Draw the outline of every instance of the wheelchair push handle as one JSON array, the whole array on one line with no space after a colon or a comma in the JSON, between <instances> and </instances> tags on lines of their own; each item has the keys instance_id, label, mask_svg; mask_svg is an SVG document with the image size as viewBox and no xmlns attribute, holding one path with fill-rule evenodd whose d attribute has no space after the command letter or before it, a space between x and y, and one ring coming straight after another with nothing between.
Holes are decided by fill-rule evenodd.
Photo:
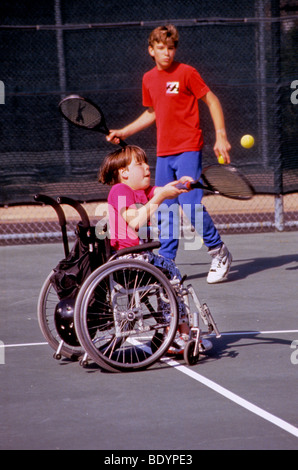
<instances>
[{"instance_id":1,"label":"wheelchair push handle","mask_svg":"<svg viewBox=\"0 0 298 470\"><path fill-rule=\"evenodd\" d=\"M34 200L41 203L52 206L53 208L56 212L58 216L60 226L62 226L66 225L66 220L65 215L62 209L57 201L49 196L41 194L37 194L34 196Z\"/></svg>"},{"instance_id":2,"label":"wheelchair push handle","mask_svg":"<svg viewBox=\"0 0 298 470\"><path fill-rule=\"evenodd\" d=\"M63 243L65 255L66 257L69 253L69 248L67 235L66 224L66 219L63 210L57 201L49 196L42 194L36 194L33 199L37 202L44 203L42 204L50 205L55 211L57 215L59 220L59 224L61 228L62 233Z\"/></svg>"},{"instance_id":3,"label":"wheelchair push handle","mask_svg":"<svg viewBox=\"0 0 298 470\"><path fill-rule=\"evenodd\" d=\"M61 196L57 198L58 203L61 204L65 204L69 205L75 209L79 214L81 218L82 224L85 228L91 227L90 226L90 221L87 213L81 204L77 201L71 198L63 196Z\"/></svg>"}]
</instances>

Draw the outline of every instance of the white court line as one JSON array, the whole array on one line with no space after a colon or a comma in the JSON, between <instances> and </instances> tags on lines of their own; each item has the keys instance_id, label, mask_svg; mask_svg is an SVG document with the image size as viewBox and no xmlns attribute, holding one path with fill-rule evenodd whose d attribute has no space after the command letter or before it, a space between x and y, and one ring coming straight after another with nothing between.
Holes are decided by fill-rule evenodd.
<instances>
[{"instance_id":1,"label":"white court line","mask_svg":"<svg viewBox=\"0 0 298 470\"><path fill-rule=\"evenodd\" d=\"M166 358L161 358L161 361L166 363L179 371L201 383L211 389L240 406L277 426L298 438L298 428L255 405L216 383L208 379L200 374L172 359ZM298 332L298 330L282 330L278 331L264 331L227 333L223 333L222 335L247 335L264 334L289 333ZM135 340L133 344L137 344Z\"/></svg>"},{"instance_id":2,"label":"white court line","mask_svg":"<svg viewBox=\"0 0 298 470\"><path fill-rule=\"evenodd\" d=\"M272 414L267 412L261 408L244 399L225 388L199 374L175 361L171 359L163 358L162 357L162 361L173 367L180 372L185 374L208 387L230 400L242 407L266 420L288 432L298 438L298 428L277 417Z\"/></svg>"},{"instance_id":3,"label":"white court line","mask_svg":"<svg viewBox=\"0 0 298 470\"><path fill-rule=\"evenodd\" d=\"M36 346L44 345L48 345L48 343L47 342L44 342L40 343L29 343L11 344L0 344L0 347L4 348L19 347Z\"/></svg>"},{"instance_id":4,"label":"white court line","mask_svg":"<svg viewBox=\"0 0 298 470\"><path fill-rule=\"evenodd\" d=\"M298 330L271 330L269 331L250 331L244 332L246 331L240 332L231 332L221 333L221 336L232 336L247 335L266 334L283 334L294 333L298 333Z\"/></svg>"},{"instance_id":5,"label":"white court line","mask_svg":"<svg viewBox=\"0 0 298 470\"><path fill-rule=\"evenodd\" d=\"M182 365L178 362L168 358L162 358L161 360L171 366L176 370L183 373L188 376L199 382L242 407L275 425L298 438L298 428L281 419L246 400L225 388L201 375L185 366ZM293 333L298 332L298 330L282 330L278 331L265 331L226 333L222 333L222 335L247 335L260 334ZM0 347L15 347L30 346L45 345L49 343L26 343L24 344L17 344L7 345L1 344Z\"/></svg>"}]
</instances>

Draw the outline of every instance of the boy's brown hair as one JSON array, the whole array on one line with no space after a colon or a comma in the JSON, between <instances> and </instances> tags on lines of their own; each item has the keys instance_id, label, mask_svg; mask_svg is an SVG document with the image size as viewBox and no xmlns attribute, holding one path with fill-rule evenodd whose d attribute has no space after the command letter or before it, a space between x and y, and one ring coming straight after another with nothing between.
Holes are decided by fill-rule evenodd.
<instances>
[{"instance_id":1,"label":"boy's brown hair","mask_svg":"<svg viewBox=\"0 0 298 470\"><path fill-rule=\"evenodd\" d=\"M178 48L179 34L175 26L169 24L164 26L160 26L156 28L151 32L148 40L149 46L153 47L155 42L161 42L165 44L167 41L169 39L173 41L175 48Z\"/></svg>"},{"instance_id":2,"label":"boy's brown hair","mask_svg":"<svg viewBox=\"0 0 298 470\"><path fill-rule=\"evenodd\" d=\"M131 145L127 145L126 147L117 150L107 155L104 160L99 170L98 178L99 182L106 184L113 185L120 182L119 177L119 170L128 166L131 162L134 157L137 162L143 162L148 163L146 154L143 149L137 146Z\"/></svg>"}]
</instances>

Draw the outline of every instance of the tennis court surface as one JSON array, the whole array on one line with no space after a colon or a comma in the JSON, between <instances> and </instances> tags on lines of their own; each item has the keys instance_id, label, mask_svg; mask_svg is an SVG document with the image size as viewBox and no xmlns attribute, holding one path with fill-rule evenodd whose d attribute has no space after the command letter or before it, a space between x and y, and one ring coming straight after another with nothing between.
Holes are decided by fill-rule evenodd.
<instances>
[{"instance_id":1,"label":"tennis court surface","mask_svg":"<svg viewBox=\"0 0 298 470\"><path fill-rule=\"evenodd\" d=\"M63 244L52 244L0 247L1 265L0 362L0 402L1 416L0 449L102 449L104 456L118 455L117 451L137 450L177 452L220 449L276 449L293 450L298 448L298 323L297 318L298 292L297 288L298 256L297 232L275 233L228 235L223 237L234 258L228 282L217 285L207 285L206 277L210 264L209 256L204 248L198 251L184 250L182 242L177 261L181 273L185 273L201 299L207 302L222 334L221 339L213 339L214 348L193 367L186 366L182 359L165 359L144 372L124 373L108 373L91 363L86 369L68 360L57 361L52 358L53 351L45 342L37 322L36 307L39 291L48 273L63 256Z\"/></svg>"}]
</instances>

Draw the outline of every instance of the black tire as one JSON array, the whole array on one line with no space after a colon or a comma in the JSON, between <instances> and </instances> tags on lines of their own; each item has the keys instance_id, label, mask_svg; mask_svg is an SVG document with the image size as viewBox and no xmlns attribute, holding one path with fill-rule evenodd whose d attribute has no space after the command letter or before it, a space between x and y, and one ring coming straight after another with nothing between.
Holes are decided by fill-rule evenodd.
<instances>
[{"instance_id":1,"label":"black tire","mask_svg":"<svg viewBox=\"0 0 298 470\"><path fill-rule=\"evenodd\" d=\"M190 340L186 345L184 351L184 359L187 364L191 366L191 365L195 365L199 360L199 353L196 355L194 355L196 341L194 340Z\"/></svg>"},{"instance_id":2,"label":"black tire","mask_svg":"<svg viewBox=\"0 0 298 470\"><path fill-rule=\"evenodd\" d=\"M110 371L129 371L147 368L157 361L166 353L174 338L178 323L178 311L176 297L169 280L160 270L145 261L121 259L110 262L94 271L83 284L78 295L75 307L75 327L80 343L90 358L100 366ZM88 321L92 315L97 319L96 334L88 328Z\"/></svg>"},{"instance_id":3,"label":"black tire","mask_svg":"<svg viewBox=\"0 0 298 470\"><path fill-rule=\"evenodd\" d=\"M52 271L46 279L41 289L38 300L37 311L38 322L42 333L44 337L51 347L56 351L62 339L57 330L55 323L55 308L59 301L57 294L50 281L53 271ZM80 345L78 346L73 346L65 344L61 347L60 355L73 360L77 360L84 352ZM59 359L59 355L55 357Z\"/></svg>"}]
</instances>

